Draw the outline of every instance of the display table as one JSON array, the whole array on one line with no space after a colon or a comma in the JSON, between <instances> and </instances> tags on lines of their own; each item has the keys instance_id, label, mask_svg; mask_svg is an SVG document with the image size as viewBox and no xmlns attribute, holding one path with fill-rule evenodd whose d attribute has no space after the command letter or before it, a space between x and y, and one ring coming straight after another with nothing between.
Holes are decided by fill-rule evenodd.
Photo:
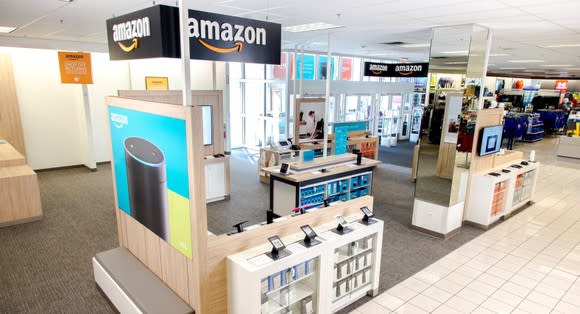
<instances>
[{"instance_id":1,"label":"display table","mask_svg":"<svg viewBox=\"0 0 580 314\"><path fill-rule=\"evenodd\" d=\"M279 165L284 162L287 162L291 160L297 155L299 154L299 151L289 149L289 147L274 147L270 148L260 148L260 158L258 162L258 172L260 181L265 183L269 183L269 179L270 173L267 169ZM270 163L273 161L273 164Z\"/></svg>"},{"instance_id":2,"label":"display table","mask_svg":"<svg viewBox=\"0 0 580 314\"><path fill-rule=\"evenodd\" d=\"M274 214L282 216L292 214L292 209L303 206L306 212L310 209L324 206L324 199L331 203L348 200L371 194L372 190L372 175L374 167L378 165L381 161L363 158L361 165L356 165L356 156L351 154L345 154L337 156L330 156L326 159L319 158L310 163L293 163L289 165L291 174L280 174L279 168L267 170L271 172L270 181L270 208ZM322 169L327 170L322 173Z\"/></svg>"},{"instance_id":3,"label":"display table","mask_svg":"<svg viewBox=\"0 0 580 314\"><path fill-rule=\"evenodd\" d=\"M209 203L226 199L230 196L230 157L226 156L220 157L206 156L204 160L205 168L205 181L206 203Z\"/></svg>"},{"instance_id":4,"label":"display table","mask_svg":"<svg viewBox=\"0 0 580 314\"><path fill-rule=\"evenodd\" d=\"M14 147L4 140L0 139L0 167L9 167L14 166L25 165L26 163L24 156L17 151Z\"/></svg>"},{"instance_id":5,"label":"display table","mask_svg":"<svg viewBox=\"0 0 580 314\"><path fill-rule=\"evenodd\" d=\"M511 164L506 164L502 167L490 169L486 171L473 175L471 179L472 184L471 191L465 211L465 220L479 227L486 228L498 221L500 218L505 217L527 204L532 200L535 191L540 163L538 162L529 162L528 165L524 165L519 162L515 162ZM489 173L496 173L500 175L494 176ZM502 170L509 170L509 173L502 172Z\"/></svg>"},{"instance_id":6,"label":"display table","mask_svg":"<svg viewBox=\"0 0 580 314\"><path fill-rule=\"evenodd\" d=\"M557 155L559 156L575 158L580 158L580 136L574 136L570 137L566 136L560 136Z\"/></svg>"},{"instance_id":7,"label":"display table","mask_svg":"<svg viewBox=\"0 0 580 314\"><path fill-rule=\"evenodd\" d=\"M365 225L360 222L361 215L347 217L351 231L340 235L333 231L336 227L335 221L315 228L320 244L307 248L299 241L304 238L304 234L300 232L282 238L290 255L274 261L265 254L272 248L266 244L229 256L227 262L228 276L228 313L293 313L297 314L322 313L332 313L341 309L368 294L375 296L378 292L382 245L383 221L376 219L373 224Z\"/></svg>"},{"instance_id":8,"label":"display table","mask_svg":"<svg viewBox=\"0 0 580 314\"><path fill-rule=\"evenodd\" d=\"M0 140L0 226L5 226L28 222L40 219L42 216L42 212L39 188L36 174L25 162L25 158L19 153L6 141Z\"/></svg>"}]
</instances>

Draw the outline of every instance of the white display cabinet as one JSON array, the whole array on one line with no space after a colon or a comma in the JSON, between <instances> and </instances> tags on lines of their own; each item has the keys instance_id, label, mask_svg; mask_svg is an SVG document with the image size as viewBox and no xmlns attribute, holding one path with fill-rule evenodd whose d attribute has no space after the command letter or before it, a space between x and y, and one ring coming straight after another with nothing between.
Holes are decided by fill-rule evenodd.
<instances>
[{"instance_id":1,"label":"white display cabinet","mask_svg":"<svg viewBox=\"0 0 580 314\"><path fill-rule=\"evenodd\" d=\"M361 215L349 217L351 231L341 235L331 230L337 226L333 223L313 228L317 231L320 244L307 248L299 242L305 235L300 231L293 236L282 239L287 245L286 250L290 252L289 256L275 260L266 255L271 249L269 243L228 257L228 313L258 313L269 314L290 313L295 314L332 313L341 309L366 295L374 295L378 294L383 227L383 222L375 218L375 223L367 225L360 222Z\"/></svg>"},{"instance_id":2,"label":"white display cabinet","mask_svg":"<svg viewBox=\"0 0 580 314\"><path fill-rule=\"evenodd\" d=\"M535 191L540 163L538 162L531 162L526 165L515 163L510 164L478 174L472 176L470 195L465 212L465 220L486 228L505 216L520 208L532 200ZM490 175L493 173L499 174L499 176ZM506 173L501 170L510 170Z\"/></svg>"}]
</instances>

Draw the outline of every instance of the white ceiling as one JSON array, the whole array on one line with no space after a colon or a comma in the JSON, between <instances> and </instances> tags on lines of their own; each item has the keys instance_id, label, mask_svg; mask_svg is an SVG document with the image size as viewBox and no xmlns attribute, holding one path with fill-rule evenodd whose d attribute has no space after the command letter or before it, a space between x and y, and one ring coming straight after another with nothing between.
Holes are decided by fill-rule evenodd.
<instances>
[{"instance_id":1,"label":"white ceiling","mask_svg":"<svg viewBox=\"0 0 580 314\"><path fill-rule=\"evenodd\" d=\"M415 0L308 0L279 1L271 0L189 0L189 8L281 23L282 27L315 22L326 22L346 26L332 32L331 49L336 53L357 55L396 60L407 57L410 62L427 61L429 54L429 48L400 48L380 43L399 41L407 43L427 43L430 39L432 27L476 23L489 27L493 34L489 72L533 76L580 76L580 48L542 48L541 46L557 44L580 44L580 0L439 0L435 1ZM34 38L104 44L106 40L105 20L114 16L122 15L152 5L154 1L132 0L78 0L68 3L57 0L0 0L0 26L11 26L20 27L17 31L4 36L24 38ZM303 33L283 33L283 46L288 49L305 44L305 50L326 51L327 31ZM540 59L543 63L513 63L509 60ZM177 1L156 1L157 4L177 5ZM493 56L493 54L509 54L506 56Z\"/></svg>"}]
</instances>

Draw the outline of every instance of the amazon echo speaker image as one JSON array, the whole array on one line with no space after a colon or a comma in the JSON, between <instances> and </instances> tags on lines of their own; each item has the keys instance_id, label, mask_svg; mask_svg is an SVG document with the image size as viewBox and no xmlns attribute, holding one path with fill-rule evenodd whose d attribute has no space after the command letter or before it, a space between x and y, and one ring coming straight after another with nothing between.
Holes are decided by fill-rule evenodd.
<instances>
[{"instance_id":1,"label":"amazon echo speaker image","mask_svg":"<svg viewBox=\"0 0 580 314\"><path fill-rule=\"evenodd\" d=\"M129 137L124 141L125 161L127 176L127 184L131 215L134 218L160 237L169 243L169 215L167 206L167 194L166 161L163 152L154 144L144 139L136 137Z\"/></svg>"}]
</instances>

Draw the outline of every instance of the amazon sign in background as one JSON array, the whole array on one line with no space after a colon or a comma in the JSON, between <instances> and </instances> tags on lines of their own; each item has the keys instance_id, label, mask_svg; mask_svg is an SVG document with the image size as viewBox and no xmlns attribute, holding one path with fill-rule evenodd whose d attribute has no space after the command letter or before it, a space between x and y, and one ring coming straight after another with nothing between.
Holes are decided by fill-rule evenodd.
<instances>
[{"instance_id":1,"label":"amazon sign in background","mask_svg":"<svg viewBox=\"0 0 580 314\"><path fill-rule=\"evenodd\" d=\"M188 26L184 31L189 34L190 42L190 59L243 62L270 64L280 64L281 40L281 25L273 23L193 10L189 10ZM110 58L114 60L141 59L162 57L180 58L179 10L175 7L158 5L153 7L115 18L107 20L108 41Z\"/></svg>"},{"instance_id":2,"label":"amazon sign in background","mask_svg":"<svg viewBox=\"0 0 580 314\"><path fill-rule=\"evenodd\" d=\"M178 9L173 7L158 5L152 7L110 19L106 21L107 29L109 55L111 60L120 60L141 59L165 57L174 58L180 58Z\"/></svg>"},{"instance_id":3,"label":"amazon sign in background","mask_svg":"<svg viewBox=\"0 0 580 314\"><path fill-rule=\"evenodd\" d=\"M370 62L364 62L364 76L379 77L428 77L428 63L412 63L394 64L390 64Z\"/></svg>"}]
</instances>

